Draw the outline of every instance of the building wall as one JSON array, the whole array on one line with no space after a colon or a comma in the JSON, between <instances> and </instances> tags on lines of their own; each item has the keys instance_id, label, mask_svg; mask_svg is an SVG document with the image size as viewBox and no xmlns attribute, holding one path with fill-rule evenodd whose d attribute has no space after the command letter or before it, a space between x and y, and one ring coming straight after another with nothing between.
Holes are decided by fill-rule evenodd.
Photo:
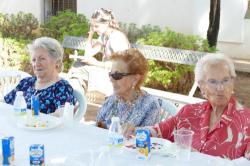
<instances>
[{"instance_id":1,"label":"building wall","mask_svg":"<svg viewBox=\"0 0 250 166\"><path fill-rule=\"evenodd\" d=\"M135 23L138 25L143 25L148 24L161 26L161 28L168 27L176 31L188 34L196 34L206 38L206 32L208 27L209 15L210 0L157 0L157 4L155 0L109 0L95 1L93 4L93 0L77 0L77 12L85 14L89 18L94 10L102 7L112 9L118 20L122 22ZM250 59L250 25L248 21L244 19L245 14L247 7L248 0L221 0L221 17L220 30L218 38L218 47L219 51L228 55L233 58L246 59Z\"/></svg>"},{"instance_id":2,"label":"building wall","mask_svg":"<svg viewBox=\"0 0 250 166\"><path fill-rule=\"evenodd\" d=\"M221 0L221 8L220 29L218 39L218 43L217 47L219 51L226 54L233 58L240 59L246 59L250 60L250 19L244 19L248 4L248 0ZM201 36L206 39L206 33L209 22L209 8L210 0L195 0L195 9L193 29L193 33Z\"/></svg>"},{"instance_id":3,"label":"building wall","mask_svg":"<svg viewBox=\"0 0 250 166\"><path fill-rule=\"evenodd\" d=\"M192 33L193 17L194 6L193 4L194 0L156 0L158 1L152 0L108 0L77 0L77 12L85 14L88 17L90 17L94 10L102 7L105 8L112 9L115 15L119 21L124 22L131 23L135 23L138 25L144 25L146 24L157 25L163 28L168 27L176 31L179 31L185 33Z\"/></svg>"},{"instance_id":4,"label":"building wall","mask_svg":"<svg viewBox=\"0 0 250 166\"><path fill-rule=\"evenodd\" d=\"M0 0L0 12L3 13L19 13L17 12L21 11L28 13L32 13L39 21L42 21L44 16L43 11L43 0Z\"/></svg>"},{"instance_id":5,"label":"building wall","mask_svg":"<svg viewBox=\"0 0 250 166\"><path fill-rule=\"evenodd\" d=\"M115 15L119 21L129 23L135 23L138 25L143 25L148 24L161 26L161 28L168 27L176 31L188 34L196 34L206 38L206 33L208 25L209 4L210 0L156 0L81 0L77 0L77 12L82 13L89 18L95 9L102 7L112 9ZM245 14L249 0L221 0L221 20L218 47L219 51L225 53L231 57L250 60L250 25L249 20L244 19ZM5 13L16 13L19 11L29 12L34 14L40 22L44 20L44 3L49 0L0 0L0 12Z\"/></svg>"},{"instance_id":6,"label":"building wall","mask_svg":"<svg viewBox=\"0 0 250 166\"><path fill-rule=\"evenodd\" d=\"M250 19L245 19L244 24L244 29L243 34L244 32L244 38L242 42L241 43L231 42L219 42L217 47L221 51L219 52L223 52L230 56L230 57L238 59L246 59L250 61Z\"/></svg>"}]
</instances>

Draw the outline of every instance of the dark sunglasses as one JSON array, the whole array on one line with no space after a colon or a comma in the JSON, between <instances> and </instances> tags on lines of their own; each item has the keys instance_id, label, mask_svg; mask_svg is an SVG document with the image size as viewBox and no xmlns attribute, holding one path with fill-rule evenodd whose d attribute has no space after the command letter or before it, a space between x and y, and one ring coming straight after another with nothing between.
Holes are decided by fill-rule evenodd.
<instances>
[{"instance_id":1,"label":"dark sunglasses","mask_svg":"<svg viewBox=\"0 0 250 166\"><path fill-rule=\"evenodd\" d=\"M132 75L132 73L123 73L115 72L113 73L109 72L109 77L111 77L115 80L119 80L123 78L125 76Z\"/></svg>"}]
</instances>

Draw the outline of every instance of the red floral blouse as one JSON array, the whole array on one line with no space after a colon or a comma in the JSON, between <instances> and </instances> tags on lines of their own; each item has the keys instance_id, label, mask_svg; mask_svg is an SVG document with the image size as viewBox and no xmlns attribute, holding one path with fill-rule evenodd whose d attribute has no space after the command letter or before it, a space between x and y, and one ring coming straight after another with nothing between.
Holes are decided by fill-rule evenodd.
<instances>
[{"instance_id":1,"label":"red floral blouse","mask_svg":"<svg viewBox=\"0 0 250 166\"><path fill-rule=\"evenodd\" d=\"M200 152L215 156L220 156L224 158L235 159L243 156L250 160L250 110L241 106L234 98L231 98L229 102L228 106L224 111L221 118L209 132L210 114L212 110L210 103L207 101L202 103L194 104L187 105L182 108L177 115L160 123L154 127L150 128L153 136L162 137L169 140L174 141L173 134L173 130L182 128L194 130L194 134L192 143L192 147Z\"/></svg>"}]
</instances>

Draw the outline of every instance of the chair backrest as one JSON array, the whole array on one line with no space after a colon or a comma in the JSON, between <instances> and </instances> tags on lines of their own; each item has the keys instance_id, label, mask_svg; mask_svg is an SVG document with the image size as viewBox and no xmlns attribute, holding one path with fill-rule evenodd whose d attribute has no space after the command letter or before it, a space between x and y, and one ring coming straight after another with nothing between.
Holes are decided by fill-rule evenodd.
<instances>
[{"instance_id":1,"label":"chair backrest","mask_svg":"<svg viewBox=\"0 0 250 166\"><path fill-rule=\"evenodd\" d=\"M161 107L160 119L163 120L164 120L170 117L171 116L175 116L177 114L178 110L177 108L172 102L162 98L158 98L159 103Z\"/></svg>"},{"instance_id":2,"label":"chair backrest","mask_svg":"<svg viewBox=\"0 0 250 166\"><path fill-rule=\"evenodd\" d=\"M87 104L87 100L83 93L76 89L74 89L73 93L79 103L79 107L74 116L74 120L79 121L83 120L84 118L85 112L86 114Z\"/></svg>"},{"instance_id":3,"label":"chair backrest","mask_svg":"<svg viewBox=\"0 0 250 166\"><path fill-rule=\"evenodd\" d=\"M4 96L8 93L18 84L20 80L26 77L30 77L31 75L25 72L17 70L0 70L0 92L1 96L0 99L2 100Z\"/></svg>"}]
</instances>

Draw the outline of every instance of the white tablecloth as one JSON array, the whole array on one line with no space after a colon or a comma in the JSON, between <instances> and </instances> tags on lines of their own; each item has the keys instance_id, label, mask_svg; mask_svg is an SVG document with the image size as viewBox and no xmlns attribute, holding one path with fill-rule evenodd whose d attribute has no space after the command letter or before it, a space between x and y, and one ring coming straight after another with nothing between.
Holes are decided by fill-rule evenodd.
<instances>
[{"instance_id":1,"label":"white tablecloth","mask_svg":"<svg viewBox=\"0 0 250 166\"><path fill-rule=\"evenodd\" d=\"M63 125L53 129L41 131L33 131L17 127L11 113L12 113L12 106L4 103L0 103L0 135L4 134L8 136L14 136L15 142L15 166L29 166L29 146L32 144L44 144L45 148L45 165L68 165L73 166L82 165L80 166L95 164L95 165L99 164L107 166L112 165L126 166L135 165L155 165L159 166L168 165L193 165L191 166L199 165L208 166L215 165L220 166L228 165L250 166L250 162L244 158L242 158L232 161L227 160L195 152L191 152L191 158L189 162L181 163L178 162L175 157L169 157L153 154L149 160L145 161L138 160L135 153L127 150L121 150L118 152L112 152L111 154L107 145L107 130L101 129L94 126L75 123L71 126L65 126Z\"/></svg>"}]
</instances>

